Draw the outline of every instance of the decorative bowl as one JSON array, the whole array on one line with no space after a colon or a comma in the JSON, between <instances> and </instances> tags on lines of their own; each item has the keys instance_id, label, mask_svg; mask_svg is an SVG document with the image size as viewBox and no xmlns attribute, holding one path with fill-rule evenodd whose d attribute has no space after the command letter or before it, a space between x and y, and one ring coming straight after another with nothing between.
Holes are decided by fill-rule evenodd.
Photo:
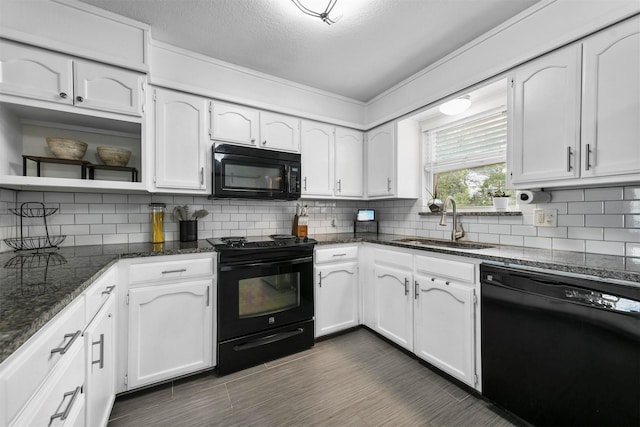
<instances>
[{"instance_id":1,"label":"decorative bowl","mask_svg":"<svg viewBox=\"0 0 640 427\"><path fill-rule=\"evenodd\" d=\"M48 147L56 158L70 160L81 160L84 156L88 146L88 144L82 141L73 139L53 137L47 137L46 140Z\"/></svg>"},{"instance_id":2,"label":"decorative bowl","mask_svg":"<svg viewBox=\"0 0 640 427\"><path fill-rule=\"evenodd\" d=\"M130 159L132 152L128 150L116 147L98 146L97 149L98 155L99 157L105 165L114 166L126 166Z\"/></svg>"}]
</instances>

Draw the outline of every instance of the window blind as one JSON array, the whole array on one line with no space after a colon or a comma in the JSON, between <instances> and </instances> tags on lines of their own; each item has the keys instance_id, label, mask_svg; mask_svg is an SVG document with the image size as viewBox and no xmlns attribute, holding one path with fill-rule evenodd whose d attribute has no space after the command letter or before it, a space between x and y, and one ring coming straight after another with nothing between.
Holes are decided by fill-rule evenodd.
<instances>
[{"instance_id":1,"label":"window blind","mask_svg":"<svg viewBox=\"0 0 640 427\"><path fill-rule=\"evenodd\" d=\"M469 163L488 162L495 161L504 162L506 154L507 130L507 115L505 110L480 117L463 121L456 124L428 131L428 137L431 144L431 168L439 170L448 169L447 166L463 167Z\"/></svg>"}]
</instances>

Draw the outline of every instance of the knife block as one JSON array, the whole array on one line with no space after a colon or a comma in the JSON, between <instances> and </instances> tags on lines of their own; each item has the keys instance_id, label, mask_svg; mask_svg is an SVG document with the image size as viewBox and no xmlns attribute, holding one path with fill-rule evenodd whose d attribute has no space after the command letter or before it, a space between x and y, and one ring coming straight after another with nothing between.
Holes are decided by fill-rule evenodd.
<instances>
[{"instance_id":1,"label":"knife block","mask_svg":"<svg viewBox=\"0 0 640 427\"><path fill-rule=\"evenodd\" d=\"M308 236L308 217L306 216L302 217L302 216L295 215L294 218L292 230L292 234L298 237L302 238Z\"/></svg>"}]
</instances>

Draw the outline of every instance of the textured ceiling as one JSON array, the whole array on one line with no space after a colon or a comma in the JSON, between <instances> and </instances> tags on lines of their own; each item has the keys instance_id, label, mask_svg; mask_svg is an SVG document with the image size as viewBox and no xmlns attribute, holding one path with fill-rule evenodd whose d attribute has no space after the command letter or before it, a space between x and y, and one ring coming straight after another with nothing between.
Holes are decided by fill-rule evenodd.
<instances>
[{"instance_id":1,"label":"textured ceiling","mask_svg":"<svg viewBox=\"0 0 640 427\"><path fill-rule=\"evenodd\" d=\"M342 15L337 23L331 26L300 12L290 0L80 0L87 3L151 25L151 38L227 62L361 101L367 101L534 4L539 0L338 0L333 15ZM302 4L324 8L329 0L301 0Z\"/></svg>"}]
</instances>

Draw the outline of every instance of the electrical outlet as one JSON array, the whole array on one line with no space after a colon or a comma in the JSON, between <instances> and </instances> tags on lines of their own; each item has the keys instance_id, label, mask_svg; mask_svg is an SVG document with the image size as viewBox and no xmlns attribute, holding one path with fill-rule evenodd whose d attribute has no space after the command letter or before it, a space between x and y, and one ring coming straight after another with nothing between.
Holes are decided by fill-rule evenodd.
<instances>
[{"instance_id":1,"label":"electrical outlet","mask_svg":"<svg viewBox=\"0 0 640 427\"><path fill-rule=\"evenodd\" d=\"M541 227L557 227L557 209L533 209L533 225Z\"/></svg>"},{"instance_id":2,"label":"electrical outlet","mask_svg":"<svg viewBox=\"0 0 640 427\"><path fill-rule=\"evenodd\" d=\"M336 220L334 219L331 220L331 225L332 227L336 227Z\"/></svg>"}]
</instances>

